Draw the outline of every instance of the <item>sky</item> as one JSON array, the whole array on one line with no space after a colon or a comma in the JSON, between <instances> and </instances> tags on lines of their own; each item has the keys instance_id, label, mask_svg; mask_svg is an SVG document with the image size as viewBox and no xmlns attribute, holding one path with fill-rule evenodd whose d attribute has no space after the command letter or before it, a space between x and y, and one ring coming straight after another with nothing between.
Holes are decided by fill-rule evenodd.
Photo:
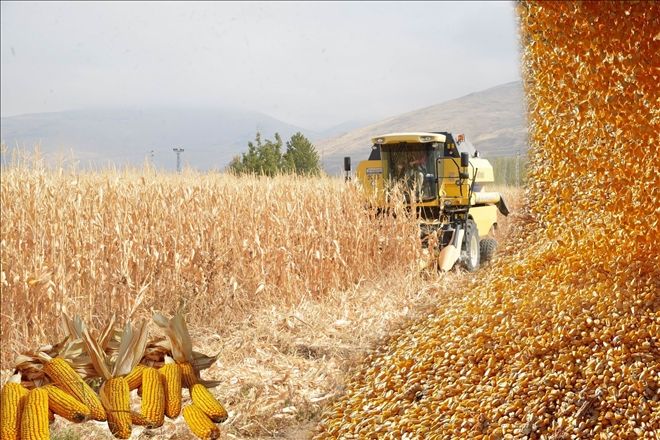
<instances>
[{"instance_id":1,"label":"sky","mask_svg":"<svg viewBox=\"0 0 660 440\"><path fill-rule=\"evenodd\" d=\"M503 2L110 2L1 2L1 116L87 108L218 107L259 111L286 122L313 130L322 130L349 121L372 121L432 105L520 78L518 35L513 3Z\"/></svg>"}]
</instances>

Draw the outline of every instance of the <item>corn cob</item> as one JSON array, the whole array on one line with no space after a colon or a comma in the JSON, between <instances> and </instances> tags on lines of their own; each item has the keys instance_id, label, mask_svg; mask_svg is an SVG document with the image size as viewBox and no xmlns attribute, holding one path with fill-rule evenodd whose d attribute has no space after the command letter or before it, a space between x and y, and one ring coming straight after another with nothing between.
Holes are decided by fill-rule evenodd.
<instances>
[{"instance_id":1,"label":"corn cob","mask_svg":"<svg viewBox=\"0 0 660 440\"><path fill-rule=\"evenodd\" d=\"M92 337L85 328L82 332L82 340L96 372L105 379L99 392L101 401L107 413L108 426L111 432L115 437L125 439L130 438L132 429L130 402L130 390L126 376L132 372L143 355L147 335L144 321L134 330L130 322L127 323L122 333L118 351L116 357L110 358L104 351L97 340Z\"/></svg>"},{"instance_id":2,"label":"corn cob","mask_svg":"<svg viewBox=\"0 0 660 440\"><path fill-rule=\"evenodd\" d=\"M48 392L49 410L56 414L61 416L74 423L80 423L90 418L90 409L67 392L53 385L47 385L42 388Z\"/></svg>"},{"instance_id":3,"label":"corn cob","mask_svg":"<svg viewBox=\"0 0 660 440\"><path fill-rule=\"evenodd\" d=\"M170 319L159 313L154 313L153 318L154 322L164 330L170 342L172 356L181 369L182 373L182 384L189 389L196 383L200 382L198 374L201 365L197 361L195 353L192 348L192 342L183 314L184 303L181 303L178 308L174 316ZM216 359L201 355L201 364L208 368Z\"/></svg>"},{"instance_id":4,"label":"corn cob","mask_svg":"<svg viewBox=\"0 0 660 440\"><path fill-rule=\"evenodd\" d=\"M23 440L45 440L50 438L49 431L48 404L48 392L42 388L35 388L29 392L26 398L24 407L21 415L20 432L20 438Z\"/></svg>"},{"instance_id":5,"label":"corn cob","mask_svg":"<svg viewBox=\"0 0 660 440\"><path fill-rule=\"evenodd\" d=\"M111 432L116 438L125 439L130 437L132 428L130 410L130 392L127 380L123 377L113 377L105 381L101 387L100 393L107 415L108 426Z\"/></svg>"},{"instance_id":6,"label":"corn cob","mask_svg":"<svg viewBox=\"0 0 660 440\"><path fill-rule=\"evenodd\" d=\"M182 373L179 364L175 363L171 357L167 356L165 358L165 364L158 370L164 387L165 395L165 415L170 418L176 418L179 414L181 410L181 393Z\"/></svg>"},{"instance_id":7,"label":"corn cob","mask_svg":"<svg viewBox=\"0 0 660 440\"><path fill-rule=\"evenodd\" d=\"M182 372L182 385L189 389L198 382L193 366L190 362L177 362Z\"/></svg>"},{"instance_id":8,"label":"corn cob","mask_svg":"<svg viewBox=\"0 0 660 440\"><path fill-rule=\"evenodd\" d=\"M147 366L143 364L137 364L133 369L126 377L126 379L129 385L129 389L132 390L139 388L141 384L143 379L142 374L144 370Z\"/></svg>"},{"instance_id":9,"label":"corn cob","mask_svg":"<svg viewBox=\"0 0 660 440\"><path fill-rule=\"evenodd\" d=\"M145 368L143 372L142 386L143 392L141 407L141 414L145 416L151 423L153 427L159 427L164 423L165 403L165 393L162 379L160 373L154 368Z\"/></svg>"},{"instance_id":10,"label":"corn cob","mask_svg":"<svg viewBox=\"0 0 660 440\"><path fill-rule=\"evenodd\" d=\"M140 413L135 411L131 411L130 413L131 421L132 425L139 426L144 426L145 428L150 429L157 427L153 425L153 422L146 417Z\"/></svg>"},{"instance_id":11,"label":"corn cob","mask_svg":"<svg viewBox=\"0 0 660 440\"><path fill-rule=\"evenodd\" d=\"M84 404L90 409L91 416L94 420L101 421L106 421L106 413L97 395L92 389L75 371L63 358L51 358L45 359L41 357L44 361L43 365L44 371L55 385L67 392Z\"/></svg>"},{"instance_id":12,"label":"corn cob","mask_svg":"<svg viewBox=\"0 0 660 440\"><path fill-rule=\"evenodd\" d=\"M20 429L21 413L26 400L25 398L29 392L26 388L21 385L21 375L17 374L12 376L3 388L0 394L0 440L15 440L19 438Z\"/></svg>"},{"instance_id":13,"label":"corn cob","mask_svg":"<svg viewBox=\"0 0 660 440\"><path fill-rule=\"evenodd\" d=\"M190 390L192 402L208 416L213 422L218 423L224 422L227 419L228 415L225 409L203 385L199 384L194 384Z\"/></svg>"},{"instance_id":14,"label":"corn cob","mask_svg":"<svg viewBox=\"0 0 660 440\"><path fill-rule=\"evenodd\" d=\"M55 420L55 416L53 412L49 409L48 414L49 425L50 424L52 424Z\"/></svg>"},{"instance_id":15,"label":"corn cob","mask_svg":"<svg viewBox=\"0 0 660 440\"><path fill-rule=\"evenodd\" d=\"M216 439L220 437L220 431L219 429L204 412L193 403L187 406L183 409L183 416L186 423L194 434L201 439L205 440Z\"/></svg>"}]
</instances>

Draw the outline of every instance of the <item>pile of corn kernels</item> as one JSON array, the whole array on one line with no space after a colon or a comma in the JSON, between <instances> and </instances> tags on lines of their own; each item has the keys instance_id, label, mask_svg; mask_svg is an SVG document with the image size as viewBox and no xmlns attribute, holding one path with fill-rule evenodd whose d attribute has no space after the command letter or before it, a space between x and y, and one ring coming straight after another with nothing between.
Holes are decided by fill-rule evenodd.
<instances>
[{"instance_id":1,"label":"pile of corn kernels","mask_svg":"<svg viewBox=\"0 0 660 440\"><path fill-rule=\"evenodd\" d=\"M353 375L345 393L324 416L316 438L490 438L570 439L658 438L660 430L660 257L658 250L660 207L659 113L660 2L524 2L516 5L521 30L522 66L527 96L532 168L528 192L528 214L513 244L516 250L502 257L493 269L482 270L475 285L455 287L466 290L464 300L399 331Z\"/></svg>"}]
</instances>

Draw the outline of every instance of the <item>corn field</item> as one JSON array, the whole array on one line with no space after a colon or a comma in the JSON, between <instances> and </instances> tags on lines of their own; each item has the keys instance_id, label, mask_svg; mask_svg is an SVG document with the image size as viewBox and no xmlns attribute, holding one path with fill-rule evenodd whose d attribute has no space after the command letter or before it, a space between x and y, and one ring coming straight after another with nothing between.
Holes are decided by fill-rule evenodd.
<instances>
[{"instance_id":1,"label":"corn field","mask_svg":"<svg viewBox=\"0 0 660 440\"><path fill-rule=\"evenodd\" d=\"M487 158L493 167L494 171L495 184L500 185L506 185L520 187L524 187L527 182L527 177L529 166L527 154L522 154L518 156L513 156L491 157Z\"/></svg>"},{"instance_id":2,"label":"corn field","mask_svg":"<svg viewBox=\"0 0 660 440\"><path fill-rule=\"evenodd\" d=\"M419 276L420 249L416 222L401 212L395 217L373 215L355 186L335 179L280 176L271 179L195 173L165 175L149 170L85 172L44 166L38 158L3 160L1 188L1 368L11 368L16 353L62 337L61 314L79 315L95 329L116 313L121 320L143 318L153 309L171 313L185 299L194 336L207 335L213 346L225 349L208 372L223 384L219 393L229 412L223 433L244 437L284 435L285 427L312 420L316 438L432 439L437 438L506 439L570 439L658 438L660 430L660 257L657 251L660 177L657 151L660 6L652 2L521 2L518 6L531 146L525 210L515 210L514 221L505 227L507 243L496 263L470 278L456 273ZM173 422L167 421L154 435L181 438ZM428 314L414 309L422 301L433 302ZM201 430L214 426L192 423Z\"/></svg>"},{"instance_id":3,"label":"corn field","mask_svg":"<svg viewBox=\"0 0 660 440\"><path fill-rule=\"evenodd\" d=\"M384 274L405 273L420 255L415 222L404 215L394 218L369 214L357 189L339 180L283 176L272 179L256 177L241 178L217 174L160 175L148 170L87 173L43 167L39 160L15 160L2 171L2 303L2 365L7 369L17 351L58 338L61 311L79 315L95 326L114 313L124 319L147 313L152 308L171 312L183 298L191 311L191 323L220 331L227 323L236 322L259 305L318 297Z\"/></svg>"},{"instance_id":4,"label":"corn field","mask_svg":"<svg viewBox=\"0 0 660 440\"><path fill-rule=\"evenodd\" d=\"M660 432L660 268L658 210L660 160L657 153L659 112L657 67L660 63L660 5L656 2L523 2L517 5L523 50L523 70L529 106L531 171L528 182L529 213L512 244L518 248L467 292L465 298L398 332L355 372L344 396L325 414L316 438L440 439L449 438L493 439L512 438L565 439L659 438Z\"/></svg>"}]
</instances>

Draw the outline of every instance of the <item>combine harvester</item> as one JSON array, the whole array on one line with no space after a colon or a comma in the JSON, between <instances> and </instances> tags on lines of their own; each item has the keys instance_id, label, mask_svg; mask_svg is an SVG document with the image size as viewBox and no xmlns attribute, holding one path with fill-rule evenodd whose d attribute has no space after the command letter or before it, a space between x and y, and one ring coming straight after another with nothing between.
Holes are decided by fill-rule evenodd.
<instances>
[{"instance_id":1,"label":"combine harvester","mask_svg":"<svg viewBox=\"0 0 660 440\"><path fill-rule=\"evenodd\" d=\"M415 132L386 134L372 138L372 152L368 160L359 163L356 172L357 177L367 195L378 209L387 209L389 196L393 188L402 188L408 209L415 210L420 222L420 234L423 244L436 252L440 270L449 271L457 262L468 271L475 271L479 266L492 258L498 242L489 233L497 225L497 209L505 216L509 213L500 192L485 192L485 184L494 182L493 168L487 159L480 158L478 153L462 134L455 138L448 132ZM350 172L350 157L344 159L345 172Z\"/></svg>"}]
</instances>

